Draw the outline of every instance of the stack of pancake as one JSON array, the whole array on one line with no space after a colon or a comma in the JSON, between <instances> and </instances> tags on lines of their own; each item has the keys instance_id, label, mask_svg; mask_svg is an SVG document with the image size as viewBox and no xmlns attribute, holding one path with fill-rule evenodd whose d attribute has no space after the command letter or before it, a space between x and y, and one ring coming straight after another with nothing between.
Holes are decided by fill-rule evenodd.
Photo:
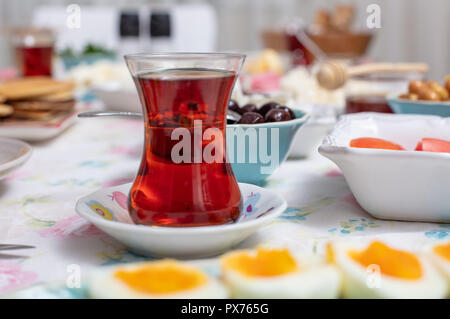
<instances>
[{"instance_id":1,"label":"stack of pancake","mask_svg":"<svg viewBox=\"0 0 450 319\"><path fill-rule=\"evenodd\" d=\"M0 84L0 119L4 121L18 120L47 121L52 119L72 112L75 106L75 100L73 96L73 91L75 87L73 82L55 80L49 77L28 77L4 82Z\"/></svg>"}]
</instances>

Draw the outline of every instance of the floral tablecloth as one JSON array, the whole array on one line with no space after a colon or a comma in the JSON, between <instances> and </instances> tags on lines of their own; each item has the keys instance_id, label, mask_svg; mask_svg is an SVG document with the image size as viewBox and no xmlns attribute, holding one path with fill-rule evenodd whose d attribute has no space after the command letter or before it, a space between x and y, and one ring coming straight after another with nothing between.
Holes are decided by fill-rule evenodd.
<instances>
[{"instance_id":1,"label":"floral tablecloth","mask_svg":"<svg viewBox=\"0 0 450 319\"><path fill-rule=\"evenodd\" d=\"M0 259L0 294L37 284L60 281L65 282L71 264L79 265L83 275L95 267L117 263L139 261L145 259L127 252L125 247L77 215L74 209L76 200L100 188L108 187L132 181L140 160L143 136L143 127L140 121L119 119L88 119L79 121L60 136L47 142L33 144L34 152L30 160L12 175L0 182L0 243L35 245L36 249L15 252L26 254L28 258L10 260ZM242 243L239 247L252 247L258 244L286 245L294 249L323 252L324 244L331 238L344 238L360 240L377 237L415 250L432 241L450 238L450 226L441 224L388 221L376 220L362 210L356 202L339 170L330 162L318 155L308 160L287 161L269 180L266 186L277 190L287 199L289 207L276 221L263 228Z\"/></svg>"}]
</instances>

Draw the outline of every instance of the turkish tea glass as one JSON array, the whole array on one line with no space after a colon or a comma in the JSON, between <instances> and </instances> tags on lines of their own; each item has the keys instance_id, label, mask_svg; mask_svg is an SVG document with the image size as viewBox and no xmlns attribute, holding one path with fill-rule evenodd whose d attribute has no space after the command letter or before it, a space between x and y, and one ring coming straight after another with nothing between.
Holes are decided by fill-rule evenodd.
<instances>
[{"instance_id":1,"label":"turkish tea glass","mask_svg":"<svg viewBox=\"0 0 450 319\"><path fill-rule=\"evenodd\" d=\"M16 61L19 69L22 76L52 76L52 66L54 51L54 35L52 31L48 29L30 28L18 28L11 31L11 41L15 51Z\"/></svg>"},{"instance_id":2,"label":"turkish tea glass","mask_svg":"<svg viewBox=\"0 0 450 319\"><path fill-rule=\"evenodd\" d=\"M132 75L140 97L145 121L145 137L143 154L139 170L129 194L128 205L130 215L135 223L153 226L163 226L180 227L216 225L234 222L239 217L242 206L241 194L229 162L227 161L225 135L227 106L234 83L245 57L240 54L200 53L172 53L170 54L134 54L125 56L126 63Z\"/></svg>"}]
</instances>

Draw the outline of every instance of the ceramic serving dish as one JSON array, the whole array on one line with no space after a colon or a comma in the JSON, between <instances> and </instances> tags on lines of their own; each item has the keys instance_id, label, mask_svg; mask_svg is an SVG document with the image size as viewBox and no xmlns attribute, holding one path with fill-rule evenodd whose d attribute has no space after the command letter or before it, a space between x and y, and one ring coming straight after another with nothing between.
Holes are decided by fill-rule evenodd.
<instances>
[{"instance_id":1,"label":"ceramic serving dish","mask_svg":"<svg viewBox=\"0 0 450 319\"><path fill-rule=\"evenodd\" d=\"M280 195L273 191L248 184L239 184L244 204L243 211L238 221L231 224L212 226L177 228L173 227L153 227L134 224L129 215L127 207L127 196L131 187L131 183L111 188L105 188L78 200L76 210L79 215L91 222L96 226L125 245L132 251L140 255L159 257L196 258L217 255L237 245L261 227L281 214L286 209L287 203Z\"/></svg>"},{"instance_id":2,"label":"ceramic serving dish","mask_svg":"<svg viewBox=\"0 0 450 319\"><path fill-rule=\"evenodd\" d=\"M309 119L299 131L298 131L294 139L292 147L288 157L294 158L303 158L311 156L317 153L317 150L323 139L331 130L335 125L337 117L335 108L326 105L316 104L304 104L297 107L311 115Z\"/></svg>"},{"instance_id":3,"label":"ceramic serving dish","mask_svg":"<svg viewBox=\"0 0 450 319\"><path fill-rule=\"evenodd\" d=\"M45 283L38 283L29 287L11 292L0 296L1 299L90 299L92 298L89 293L89 284L92 272L83 275L81 287L69 288L66 282L57 281ZM195 267L199 268L210 276L219 279L220 273L220 264L218 259L214 258L215 259L203 259L186 261L186 263L190 264Z\"/></svg>"},{"instance_id":4,"label":"ceramic serving dish","mask_svg":"<svg viewBox=\"0 0 450 319\"><path fill-rule=\"evenodd\" d=\"M24 142L17 140L6 138L0 138L0 179L5 178L15 170L21 166L31 157L32 149L30 145Z\"/></svg>"},{"instance_id":5,"label":"ceramic serving dish","mask_svg":"<svg viewBox=\"0 0 450 319\"><path fill-rule=\"evenodd\" d=\"M418 141L424 137L438 138L450 141L450 120L436 116L387 114L375 113L359 113L342 116L332 132L324 140L319 149L320 153L337 164L341 169L350 188L359 204L368 212L378 218L400 220L446 222L450 222L450 153L413 152ZM355 148L348 147L350 140L359 137L375 137L389 140L404 147L406 151Z\"/></svg>"},{"instance_id":6,"label":"ceramic serving dish","mask_svg":"<svg viewBox=\"0 0 450 319\"><path fill-rule=\"evenodd\" d=\"M450 117L450 101L444 102L440 102L426 101L422 100L412 101L405 99L401 99L396 95L390 95L387 100L390 106L394 113L403 114L412 114L433 115L445 117Z\"/></svg>"},{"instance_id":7,"label":"ceramic serving dish","mask_svg":"<svg viewBox=\"0 0 450 319\"><path fill-rule=\"evenodd\" d=\"M130 88L126 88L118 82L110 82L100 85L96 85L92 87L92 92L102 101L105 106L105 109L110 110L118 111L141 112L142 110L137 91L134 87Z\"/></svg>"},{"instance_id":8,"label":"ceramic serving dish","mask_svg":"<svg viewBox=\"0 0 450 319\"><path fill-rule=\"evenodd\" d=\"M297 132L308 119L310 115L295 109L296 119L287 121L257 124L239 124L227 125L226 139L227 141L227 152L234 174L239 182L257 184L261 184L284 162L288 155ZM248 135L245 139L241 139L244 135ZM239 155L245 156L240 160Z\"/></svg>"}]
</instances>

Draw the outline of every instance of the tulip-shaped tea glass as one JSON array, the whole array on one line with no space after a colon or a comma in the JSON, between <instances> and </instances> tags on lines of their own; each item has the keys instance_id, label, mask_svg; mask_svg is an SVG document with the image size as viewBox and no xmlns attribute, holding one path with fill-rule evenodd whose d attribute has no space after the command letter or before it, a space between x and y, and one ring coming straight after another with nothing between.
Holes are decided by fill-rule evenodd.
<instances>
[{"instance_id":1,"label":"tulip-shaped tea glass","mask_svg":"<svg viewBox=\"0 0 450 319\"><path fill-rule=\"evenodd\" d=\"M233 222L238 218L242 205L241 194L230 165L226 159L226 148L225 135L227 104L236 78L244 60L244 56L239 54L199 53L177 53L173 54L140 54L126 55L125 59L136 84L143 110L145 122L145 138L143 155L138 173L129 194L128 204L130 215L135 223L156 226L169 226L178 227L215 225Z\"/></svg>"}]
</instances>

